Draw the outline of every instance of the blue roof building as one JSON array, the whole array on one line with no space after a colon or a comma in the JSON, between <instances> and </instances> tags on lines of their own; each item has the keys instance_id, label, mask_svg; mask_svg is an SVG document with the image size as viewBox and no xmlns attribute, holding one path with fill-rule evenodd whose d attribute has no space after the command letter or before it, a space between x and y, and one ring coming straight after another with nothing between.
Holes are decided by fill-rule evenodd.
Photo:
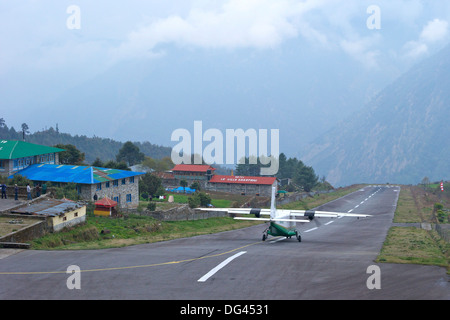
<instances>
[{"instance_id":1,"label":"blue roof building","mask_svg":"<svg viewBox=\"0 0 450 320\"><path fill-rule=\"evenodd\" d=\"M43 164L34 164L16 173L21 175L39 184L44 182L65 183L73 183L77 184L77 191L81 198L91 201L107 197L117 202L120 207L134 208L138 206L139 200L138 180L140 176L146 173L114 169L89 166L67 165ZM11 174L10 178L15 176Z\"/></svg>"}]
</instances>

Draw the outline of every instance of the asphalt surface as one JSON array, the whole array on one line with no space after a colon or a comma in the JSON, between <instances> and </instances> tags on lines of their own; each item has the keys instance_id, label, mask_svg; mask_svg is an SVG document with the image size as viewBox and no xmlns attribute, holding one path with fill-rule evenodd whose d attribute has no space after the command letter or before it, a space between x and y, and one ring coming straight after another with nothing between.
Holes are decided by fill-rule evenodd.
<instances>
[{"instance_id":1,"label":"asphalt surface","mask_svg":"<svg viewBox=\"0 0 450 320\"><path fill-rule=\"evenodd\" d=\"M320 218L318 227L313 221L299 227L302 234L302 243L295 239L271 238L263 242L261 238L265 225L217 234L121 248L86 251L40 251L26 250L7 255L0 255L0 300L19 299L94 299L211 300L293 300L378 299L450 299L449 281L445 268L429 266L374 263L392 222L400 188L370 186L315 209L331 211L373 214L371 218L340 218L336 219ZM368 289L368 279L377 274L376 283L381 285L379 289ZM78 266L82 272L77 274L67 273L67 268L72 265ZM68 285L79 284L80 289L68 289ZM379 268L379 272L369 271L374 265ZM73 276L78 276L79 281L74 280Z\"/></svg>"}]
</instances>

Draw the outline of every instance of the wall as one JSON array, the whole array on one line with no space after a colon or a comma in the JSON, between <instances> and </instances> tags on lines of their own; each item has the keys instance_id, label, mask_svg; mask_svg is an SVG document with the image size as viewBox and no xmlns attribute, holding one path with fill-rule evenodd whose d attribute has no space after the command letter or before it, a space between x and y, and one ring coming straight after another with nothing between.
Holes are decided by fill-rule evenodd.
<instances>
[{"instance_id":1,"label":"wall","mask_svg":"<svg viewBox=\"0 0 450 320\"><path fill-rule=\"evenodd\" d=\"M42 236L49 231L49 227L45 218L45 217L30 216L26 216L26 219L33 219L37 221L29 226L19 230L11 233L5 236L0 238L0 242L8 242L23 243ZM24 217L23 215L9 214L3 214L2 216L10 217L14 219L23 219Z\"/></svg>"},{"instance_id":2,"label":"wall","mask_svg":"<svg viewBox=\"0 0 450 320\"><path fill-rule=\"evenodd\" d=\"M81 185L81 192L80 196L85 200L94 201L93 198L96 193L98 201L106 196L114 201L114 197L119 197L118 206L121 208L137 208L139 201L139 177L135 175L134 179L134 183L130 183L128 178L126 178L126 183L122 185L122 179L118 179L118 186L114 186L112 180L108 189L106 186L106 182L101 182L101 190L97 190L97 184L90 185L86 184ZM126 202L126 195L131 193L131 202Z\"/></svg>"},{"instance_id":3,"label":"wall","mask_svg":"<svg viewBox=\"0 0 450 320\"><path fill-rule=\"evenodd\" d=\"M224 212L210 211L203 211L192 209L187 205L183 205L168 210L162 211L149 211L145 210L141 212L133 212L134 214L149 216L162 221L174 221L191 220L195 220L206 219L214 217L229 217L228 213Z\"/></svg>"},{"instance_id":4,"label":"wall","mask_svg":"<svg viewBox=\"0 0 450 320\"><path fill-rule=\"evenodd\" d=\"M272 185L257 185L249 184L227 183L216 183L208 182L205 186L205 190L224 192L239 194L243 193L247 195L271 196L272 189Z\"/></svg>"}]
</instances>

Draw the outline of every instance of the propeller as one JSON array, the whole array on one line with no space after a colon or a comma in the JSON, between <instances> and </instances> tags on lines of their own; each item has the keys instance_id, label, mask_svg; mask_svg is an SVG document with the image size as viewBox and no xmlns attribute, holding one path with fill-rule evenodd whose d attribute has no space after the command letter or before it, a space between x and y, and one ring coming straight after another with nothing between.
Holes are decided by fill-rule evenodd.
<instances>
[{"instance_id":1,"label":"propeller","mask_svg":"<svg viewBox=\"0 0 450 320\"><path fill-rule=\"evenodd\" d=\"M305 210L304 216L309 217L307 218L311 221L314 221L317 227L320 227L322 224L316 219L315 215L315 211L313 210L307 210L306 212Z\"/></svg>"}]
</instances>

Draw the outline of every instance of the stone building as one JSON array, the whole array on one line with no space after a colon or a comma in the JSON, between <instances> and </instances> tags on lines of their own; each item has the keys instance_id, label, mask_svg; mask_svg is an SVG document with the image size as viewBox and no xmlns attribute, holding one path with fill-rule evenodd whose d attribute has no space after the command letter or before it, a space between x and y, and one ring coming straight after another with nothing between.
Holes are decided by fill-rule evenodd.
<instances>
[{"instance_id":1,"label":"stone building","mask_svg":"<svg viewBox=\"0 0 450 320\"><path fill-rule=\"evenodd\" d=\"M59 184L72 183L76 184L77 191L82 199L93 201L107 197L117 202L120 208L136 208L139 203L139 178L143 173L116 169L104 168L89 166L66 165L34 164L16 173L27 178L37 184L48 182Z\"/></svg>"},{"instance_id":2,"label":"stone building","mask_svg":"<svg viewBox=\"0 0 450 320\"><path fill-rule=\"evenodd\" d=\"M278 184L277 178L273 177L264 177L242 176L233 176L219 175L215 175L206 183L205 188L206 190L215 191L225 192L229 193L250 195L267 196L271 196L272 190L272 186L277 188Z\"/></svg>"},{"instance_id":3,"label":"stone building","mask_svg":"<svg viewBox=\"0 0 450 320\"><path fill-rule=\"evenodd\" d=\"M189 185L195 182L199 182L202 186L208 181L209 181L214 174L214 172L216 169L209 165L198 165L180 164L175 166L172 170L173 177L177 181L186 180Z\"/></svg>"}]
</instances>

